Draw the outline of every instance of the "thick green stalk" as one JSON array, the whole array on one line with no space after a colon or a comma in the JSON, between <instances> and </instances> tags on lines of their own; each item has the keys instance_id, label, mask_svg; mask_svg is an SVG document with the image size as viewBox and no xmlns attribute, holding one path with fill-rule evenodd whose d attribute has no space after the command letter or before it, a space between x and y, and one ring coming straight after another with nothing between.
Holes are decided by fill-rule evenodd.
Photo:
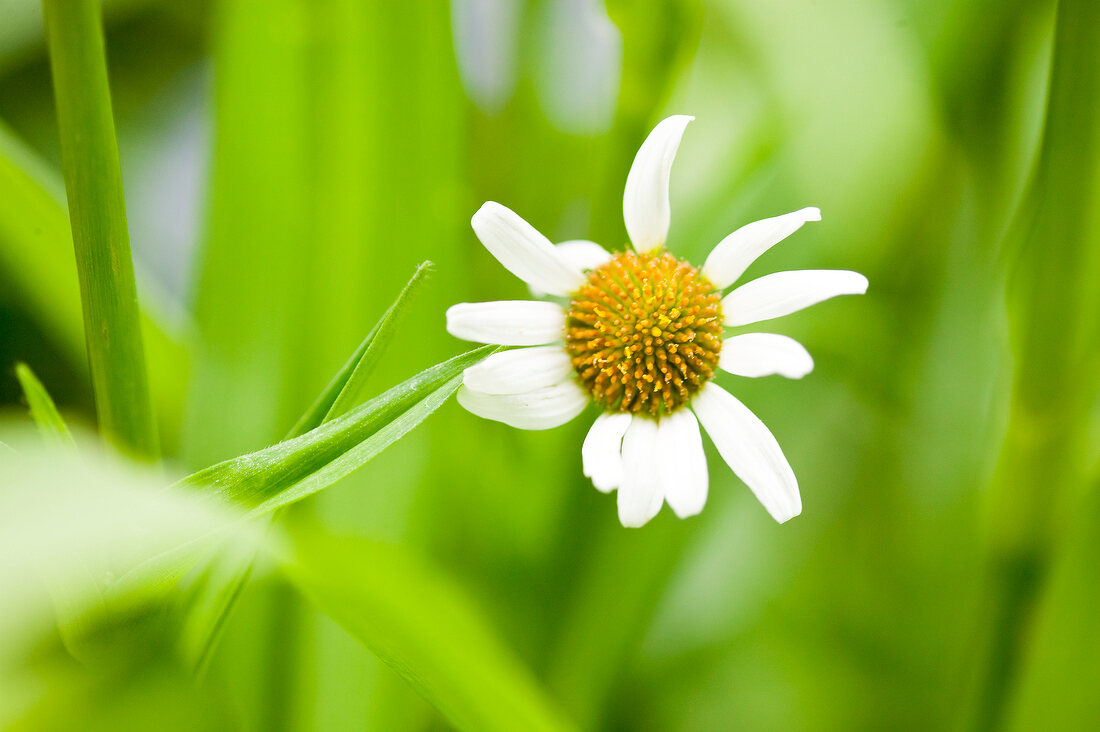
<instances>
[{"instance_id":1,"label":"thick green stalk","mask_svg":"<svg viewBox=\"0 0 1100 732\"><path fill-rule=\"evenodd\" d=\"M87 348L100 428L106 439L130 453L155 458L159 445L149 395L137 297L124 204L120 167L108 86L100 1L96 0L43 0L60 136L62 161L80 284Z\"/></svg>"},{"instance_id":2,"label":"thick green stalk","mask_svg":"<svg viewBox=\"0 0 1100 732\"><path fill-rule=\"evenodd\" d=\"M1009 297L1010 331L1017 362L1008 431L991 493L991 550L987 610L983 625L988 631L985 664L975 702L974 728L998 729L1025 655L1037 598L1044 586L1046 570L1067 516L1080 503L1087 477L1087 429L1100 371L1100 304L1096 285L1100 278L1100 6L1092 0L1060 0L1047 116L1039 162L1018 228L1020 246L1012 262Z\"/></svg>"}]
</instances>

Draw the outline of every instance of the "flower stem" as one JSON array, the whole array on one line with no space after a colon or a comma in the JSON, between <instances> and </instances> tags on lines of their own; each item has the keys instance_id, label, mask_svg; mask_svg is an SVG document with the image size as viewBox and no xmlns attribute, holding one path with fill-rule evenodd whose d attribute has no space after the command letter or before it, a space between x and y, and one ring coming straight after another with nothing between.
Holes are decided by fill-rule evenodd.
<instances>
[{"instance_id":1,"label":"flower stem","mask_svg":"<svg viewBox=\"0 0 1100 732\"><path fill-rule=\"evenodd\" d=\"M87 348L100 429L108 440L126 452L154 459L159 449L148 386L137 297L124 204L120 166L108 85L100 1L96 0L42 0L53 78L64 176L79 277Z\"/></svg>"}]
</instances>

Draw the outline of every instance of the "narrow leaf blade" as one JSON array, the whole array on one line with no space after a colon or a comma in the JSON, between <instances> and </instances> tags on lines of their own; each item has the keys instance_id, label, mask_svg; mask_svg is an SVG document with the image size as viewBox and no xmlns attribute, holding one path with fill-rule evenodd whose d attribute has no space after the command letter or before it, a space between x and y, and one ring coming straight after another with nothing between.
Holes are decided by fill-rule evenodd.
<instances>
[{"instance_id":1,"label":"narrow leaf blade","mask_svg":"<svg viewBox=\"0 0 1100 732\"><path fill-rule=\"evenodd\" d=\"M25 363L18 363L15 371L28 403L32 417L44 438L50 443L71 446L75 446L71 432L58 411L55 404L45 388L30 368Z\"/></svg>"},{"instance_id":2,"label":"narrow leaf blade","mask_svg":"<svg viewBox=\"0 0 1100 732\"><path fill-rule=\"evenodd\" d=\"M412 298L430 271L431 263L426 261L420 264L395 301L375 325L357 348L290 432L288 438L297 437L346 412L362 392L362 388L390 341Z\"/></svg>"},{"instance_id":3,"label":"narrow leaf blade","mask_svg":"<svg viewBox=\"0 0 1100 732\"><path fill-rule=\"evenodd\" d=\"M384 350L389 344L406 311L412 296L419 288L430 271L431 265L429 260L420 264L396 300L383 316L376 327L375 334L362 357L358 362L349 378L325 416L324 421L329 421L347 412L361 395L368 376L373 372Z\"/></svg>"},{"instance_id":4,"label":"narrow leaf blade","mask_svg":"<svg viewBox=\"0 0 1100 732\"><path fill-rule=\"evenodd\" d=\"M425 419L458 388L462 371L496 349L492 346L484 346L433 366L362 405L346 415L302 435L259 451L222 462L185 478L180 485L211 492L226 501L251 507L251 515L262 515L323 489L355 470Z\"/></svg>"},{"instance_id":5,"label":"narrow leaf blade","mask_svg":"<svg viewBox=\"0 0 1100 732\"><path fill-rule=\"evenodd\" d=\"M186 613L180 640L181 652L199 676L205 672L228 618L251 575L255 558L254 554L224 553L217 554L188 589L189 608ZM426 261L419 266L389 309L383 315L319 397L290 432L288 439L297 437L335 418L353 404L388 344L409 303L430 270L430 262ZM384 449L383 438L373 439L374 455ZM276 515L273 511L267 519L269 528Z\"/></svg>"}]
</instances>

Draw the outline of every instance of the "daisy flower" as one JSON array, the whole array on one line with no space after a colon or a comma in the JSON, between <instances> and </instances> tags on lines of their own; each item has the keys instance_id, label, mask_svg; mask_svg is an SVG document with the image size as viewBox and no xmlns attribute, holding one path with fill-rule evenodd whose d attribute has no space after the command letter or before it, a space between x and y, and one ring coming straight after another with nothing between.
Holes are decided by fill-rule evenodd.
<instances>
[{"instance_id":1,"label":"daisy flower","mask_svg":"<svg viewBox=\"0 0 1100 732\"><path fill-rule=\"evenodd\" d=\"M594 242L578 240L555 245L510 209L487 201L472 218L472 226L483 245L507 269L549 299L456 304L447 311L447 329L454 336L482 343L522 347L497 353L465 371L457 401L471 413L522 429L537 430L557 427L577 417L591 401L601 409L581 447L583 473L603 492L617 491L618 516L624 527L641 527L657 514L665 501L681 519L701 512L707 499L708 474L700 423L724 460L776 520L782 523L802 512L796 476L771 432L742 402L712 381L718 369L749 378L774 374L798 379L810 372L814 362L804 347L788 336L766 333L728 334L726 330L780 317L837 295L865 293L867 281L863 274L840 270L804 270L773 273L748 282L723 295L756 258L808 222L821 220L819 210L812 207L745 225L719 242L699 269L663 249L670 224L669 173L684 130L693 117L678 115L660 121L639 149L626 180L623 213L632 248L612 254Z\"/></svg>"}]
</instances>

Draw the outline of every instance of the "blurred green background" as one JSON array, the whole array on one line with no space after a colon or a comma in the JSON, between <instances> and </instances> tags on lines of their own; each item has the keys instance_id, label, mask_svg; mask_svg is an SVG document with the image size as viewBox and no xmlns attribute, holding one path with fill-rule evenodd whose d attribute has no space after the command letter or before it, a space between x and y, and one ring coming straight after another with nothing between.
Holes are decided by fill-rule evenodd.
<instances>
[{"instance_id":1,"label":"blurred green background","mask_svg":"<svg viewBox=\"0 0 1100 732\"><path fill-rule=\"evenodd\" d=\"M425 258L436 265L371 383L375 393L467 347L445 333L443 311L454 302L527 297L526 289L480 246L467 222L485 199L507 204L555 241L585 237L622 247L621 189L636 148L655 122L670 113L694 114L673 169L671 251L699 263L722 237L747 221L818 205L824 218L765 255L748 274L800 268L852 268L870 277L868 295L833 302L776 323L813 353L817 369L803 380L719 378L772 428L800 479L805 513L779 527L713 453L709 504L701 516L680 522L666 510L641 531L621 528L613 504L581 476L579 448L589 417L542 434L476 419L452 403L358 473L291 512L289 520L408 547L460 584L568 717L584 730L1100 729L1100 504L1097 499L1100 248L1100 13L1089 0L607 0L213 0L190 3L118 0L104 3L109 70L154 401L171 472L184 472L273 443L286 433ZM32 706L13 728L354 730L446 730L436 711L333 621L309 608L274 574L249 584L204 677L193 682L170 651L139 654L109 672L65 667L37 676ZM37 0L0 0L0 403L22 420L15 361L30 363L71 422L94 422L41 12Z\"/></svg>"}]
</instances>

